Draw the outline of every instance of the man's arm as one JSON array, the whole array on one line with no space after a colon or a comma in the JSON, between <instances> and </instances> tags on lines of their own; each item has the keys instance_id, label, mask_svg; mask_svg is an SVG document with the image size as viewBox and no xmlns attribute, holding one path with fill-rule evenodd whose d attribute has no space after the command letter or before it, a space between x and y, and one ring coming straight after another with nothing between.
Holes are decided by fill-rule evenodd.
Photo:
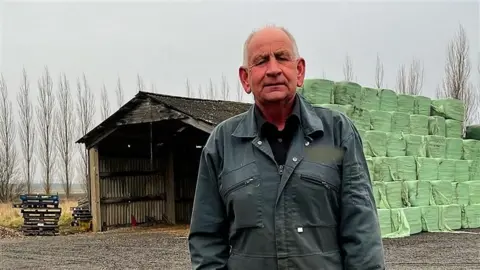
<instances>
[{"instance_id":1,"label":"man's arm","mask_svg":"<svg viewBox=\"0 0 480 270\"><path fill-rule=\"evenodd\" d=\"M216 154L210 154L216 152L215 151L211 138L201 153L200 162L190 227L189 242L189 247L192 265L192 269L197 270L220 270L226 269L229 256L228 231L227 222L223 201L219 193L218 189L215 165Z\"/></svg>"},{"instance_id":2,"label":"man's arm","mask_svg":"<svg viewBox=\"0 0 480 270\"><path fill-rule=\"evenodd\" d=\"M340 234L340 243L343 255L344 263L344 269L352 270L357 269L366 270L381 269L385 269L384 252L377 212L371 185L369 173L365 157L363 151L362 142L357 130L352 125L352 129L342 143L344 149L341 203Z\"/></svg>"}]
</instances>

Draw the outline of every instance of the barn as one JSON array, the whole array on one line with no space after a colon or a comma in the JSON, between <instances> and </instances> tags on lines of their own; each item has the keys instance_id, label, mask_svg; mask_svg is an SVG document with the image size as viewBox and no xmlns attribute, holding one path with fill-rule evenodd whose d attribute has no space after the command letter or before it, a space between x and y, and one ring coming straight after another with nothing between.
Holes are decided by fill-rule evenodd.
<instances>
[{"instance_id":1,"label":"barn","mask_svg":"<svg viewBox=\"0 0 480 270\"><path fill-rule=\"evenodd\" d=\"M113 227L128 226L134 218L137 223L157 221L173 224L189 223L194 195L200 153L212 129L222 121L249 109L252 104L217 100L206 100L172 96L143 92L138 92L135 96L118 110L82 137L77 142L85 145L89 161L89 195L94 231L103 231Z\"/></svg>"}]
</instances>

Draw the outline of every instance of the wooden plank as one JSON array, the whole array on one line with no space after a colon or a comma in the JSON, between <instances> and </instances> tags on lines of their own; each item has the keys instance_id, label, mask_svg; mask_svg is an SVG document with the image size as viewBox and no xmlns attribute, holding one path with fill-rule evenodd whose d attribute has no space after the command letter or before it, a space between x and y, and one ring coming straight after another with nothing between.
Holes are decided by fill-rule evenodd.
<instances>
[{"instance_id":1,"label":"wooden plank","mask_svg":"<svg viewBox=\"0 0 480 270\"><path fill-rule=\"evenodd\" d=\"M101 198L101 203L104 204L115 204L126 203L144 201L150 201L165 200L165 195L163 192L163 194L151 196L152 195L142 196L135 196L125 197L105 198Z\"/></svg>"},{"instance_id":2,"label":"wooden plank","mask_svg":"<svg viewBox=\"0 0 480 270\"><path fill-rule=\"evenodd\" d=\"M162 171L156 170L146 170L138 171L132 170L134 171L130 171L110 172L102 172L99 174L100 178L116 177L120 177L139 176L148 176L162 173Z\"/></svg>"},{"instance_id":3,"label":"wooden plank","mask_svg":"<svg viewBox=\"0 0 480 270\"><path fill-rule=\"evenodd\" d=\"M173 150L175 150L171 147L170 146L168 153L168 160L166 170L165 184L166 196L166 215L171 223L174 224L176 223L175 212L175 196L174 173L174 154Z\"/></svg>"},{"instance_id":4,"label":"wooden plank","mask_svg":"<svg viewBox=\"0 0 480 270\"><path fill-rule=\"evenodd\" d=\"M99 162L98 151L99 150L95 147L89 149L89 166L90 170L89 171L91 191L91 203L92 225L92 229L94 232L98 232L102 230L101 223L102 225L101 219L100 196Z\"/></svg>"},{"instance_id":5,"label":"wooden plank","mask_svg":"<svg viewBox=\"0 0 480 270\"><path fill-rule=\"evenodd\" d=\"M207 133L211 133L213 131L214 127L214 125L211 125L206 123L202 121L199 121L193 118L189 117L187 118L181 120L181 121L198 129L203 131Z\"/></svg>"}]
</instances>

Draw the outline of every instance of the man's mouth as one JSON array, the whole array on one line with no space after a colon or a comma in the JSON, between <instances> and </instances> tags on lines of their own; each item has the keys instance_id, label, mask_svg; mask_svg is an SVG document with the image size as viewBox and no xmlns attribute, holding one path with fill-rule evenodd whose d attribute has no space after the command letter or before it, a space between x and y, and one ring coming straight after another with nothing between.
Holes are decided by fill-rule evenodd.
<instances>
[{"instance_id":1,"label":"man's mouth","mask_svg":"<svg viewBox=\"0 0 480 270\"><path fill-rule=\"evenodd\" d=\"M270 84L265 84L266 87L273 86L282 86L285 84L283 83L272 83Z\"/></svg>"}]
</instances>

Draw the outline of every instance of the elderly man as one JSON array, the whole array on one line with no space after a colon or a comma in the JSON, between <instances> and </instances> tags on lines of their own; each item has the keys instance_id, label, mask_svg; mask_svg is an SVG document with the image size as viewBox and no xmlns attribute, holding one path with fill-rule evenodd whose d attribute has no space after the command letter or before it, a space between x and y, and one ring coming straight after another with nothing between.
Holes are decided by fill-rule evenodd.
<instances>
[{"instance_id":1,"label":"elderly man","mask_svg":"<svg viewBox=\"0 0 480 270\"><path fill-rule=\"evenodd\" d=\"M238 270L303 269L308 270L385 269L381 235L366 162L362 149L362 143L357 130L350 120L343 114L323 108L314 108L296 93L296 88L303 85L305 73L305 60L300 57L294 37L281 27L265 27L250 35L244 45L244 64L239 70L240 79L246 92L254 96L255 104L249 111L227 120L217 126L212 132L201 154L189 239L192 268L198 270L229 269Z\"/></svg>"}]
</instances>

